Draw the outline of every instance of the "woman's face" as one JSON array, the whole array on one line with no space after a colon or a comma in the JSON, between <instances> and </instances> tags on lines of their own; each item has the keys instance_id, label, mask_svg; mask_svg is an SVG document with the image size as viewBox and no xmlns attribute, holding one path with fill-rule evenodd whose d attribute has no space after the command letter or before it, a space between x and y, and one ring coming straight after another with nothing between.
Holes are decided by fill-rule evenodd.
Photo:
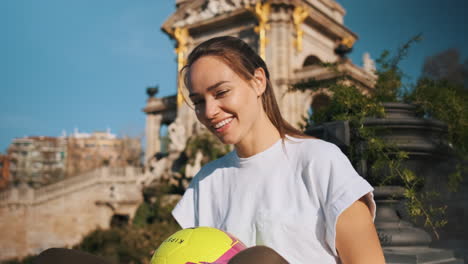
<instances>
[{"instance_id":1,"label":"woman's face","mask_svg":"<svg viewBox=\"0 0 468 264\"><path fill-rule=\"evenodd\" d=\"M198 120L204 125L225 144L238 144L247 139L254 139L261 129L262 124L258 122L260 114L263 110L261 100L261 94L263 93L265 84L265 78L262 70L257 70L254 75L253 79L249 81L244 80L219 58L212 56L206 56L198 59L191 67L189 71L190 91L190 98L194 105Z\"/></svg>"}]
</instances>

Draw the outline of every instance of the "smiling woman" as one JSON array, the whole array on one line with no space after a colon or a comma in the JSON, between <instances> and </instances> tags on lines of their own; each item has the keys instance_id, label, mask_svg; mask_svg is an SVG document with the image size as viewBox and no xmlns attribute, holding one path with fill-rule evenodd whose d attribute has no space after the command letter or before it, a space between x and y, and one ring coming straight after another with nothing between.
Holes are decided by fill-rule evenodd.
<instances>
[{"instance_id":1,"label":"smiling woman","mask_svg":"<svg viewBox=\"0 0 468 264\"><path fill-rule=\"evenodd\" d=\"M233 235L249 247L232 258L230 264L266 263L275 264L291 263L352 264L377 264L385 262L373 221L375 214L375 203L373 199L372 188L353 168L346 156L335 145L313 138L307 137L287 123L282 117L275 99L267 68L263 60L242 40L232 37L220 37L206 41L195 48L189 56L188 63L183 69L185 80L198 120L223 142L235 145L235 150L203 167L196 175L172 214L183 228L209 226L223 230ZM78 260L92 258L95 263L105 263L99 259L77 251L55 249L42 252L35 264L52 264L65 263L67 259ZM202 263L198 259L193 263Z\"/></svg>"},{"instance_id":2,"label":"smiling woman","mask_svg":"<svg viewBox=\"0 0 468 264\"><path fill-rule=\"evenodd\" d=\"M235 150L223 157L204 166L192 181L182 199L173 211L173 215L183 228L198 226L211 226L232 233L248 246L264 245L274 250L291 263L384 263L384 258L373 222L375 210L371 186L358 175L342 152L332 144L306 136L286 122L282 117L274 95L268 70L263 60L244 42L238 38L225 36L209 40L196 47L189 56L187 65L181 70L198 120L224 143L235 145Z\"/></svg>"},{"instance_id":3,"label":"smiling woman","mask_svg":"<svg viewBox=\"0 0 468 264\"><path fill-rule=\"evenodd\" d=\"M195 105L195 109L198 119L224 143L227 144L242 145L241 150L247 150L248 142L252 142L252 138L259 136L257 132L267 129L271 124L262 110L260 95L262 94L263 90L261 85L265 78L262 70L258 70L256 78L250 81L246 81L241 78L224 63L216 57L208 56L196 61L192 67L190 73L191 93L190 97ZM215 71L210 71L206 69L218 69ZM249 156L248 152L242 156ZM271 137L275 137L274 133Z\"/></svg>"},{"instance_id":4,"label":"smiling woman","mask_svg":"<svg viewBox=\"0 0 468 264\"><path fill-rule=\"evenodd\" d=\"M259 141L260 145L251 147L262 149L271 145L269 141L276 141L277 136L284 138L286 134L291 136L304 137L304 135L285 121L280 113L269 77L269 73L264 61L244 42L236 38L224 37L224 42L217 38L204 42L205 46L201 45L189 55L188 63L182 70L186 87L190 90L189 96L194 106L198 119L224 143L236 145L251 141L250 139L260 136L270 138L263 142ZM239 147L237 152L246 150L248 153L240 153L241 156L249 156L254 154L245 143L243 147ZM268 130L274 133L260 135L259 132ZM238 126L234 131L227 133L232 126ZM246 54L239 54L242 50Z\"/></svg>"}]
</instances>

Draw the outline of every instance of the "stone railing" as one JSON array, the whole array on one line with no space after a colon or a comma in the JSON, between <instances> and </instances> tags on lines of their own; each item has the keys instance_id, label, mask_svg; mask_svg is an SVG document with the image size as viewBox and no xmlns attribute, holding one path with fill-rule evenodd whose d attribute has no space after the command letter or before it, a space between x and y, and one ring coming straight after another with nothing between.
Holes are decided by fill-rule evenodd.
<instances>
[{"instance_id":1,"label":"stone railing","mask_svg":"<svg viewBox=\"0 0 468 264\"><path fill-rule=\"evenodd\" d=\"M0 207L11 205L28 205L41 203L67 195L102 182L108 183L117 182L136 182L143 174L139 168L129 167L124 168L99 168L93 171L57 182L53 184L36 189L33 189L27 186L22 186L14 188L8 189L0 193Z\"/></svg>"},{"instance_id":2,"label":"stone railing","mask_svg":"<svg viewBox=\"0 0 468 264\"><path fill-rule=\"evenodd\" d=\"M309 80L311 79L322 80L333 78L338 76L339 72L346 73L350 77L364 84L368 87L373 87L376 81L376 76L351 63L347 62L338 66L338 72L328 68L317 65L313 65L307 66L303 68L295 70L295 78L294 82L297 83Z\"/></svg>"},{"instance_id":3,"label":"stone railing","mask_svg":"<svg viewBox=\"0 0 468 264\"><path fill-rule=\"evenodd\" d=\"M295 76L298 81L301 80L306 80L314 78L317 79L322 79L329 78L335 75L333 73L330 69L317 65L312 65L299 69L295 70Z\"/></svg>"}]
</instances>

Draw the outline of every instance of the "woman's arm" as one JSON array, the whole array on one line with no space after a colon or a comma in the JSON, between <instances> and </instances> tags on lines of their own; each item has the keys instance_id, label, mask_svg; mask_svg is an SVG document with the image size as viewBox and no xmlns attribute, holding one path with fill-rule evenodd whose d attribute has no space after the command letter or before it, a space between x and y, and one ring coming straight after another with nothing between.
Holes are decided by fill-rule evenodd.
<instances>
[{"instance_id":1,"label":"woman's arm","mask_svg":"<svg viewBox=\"0 0 468 264\"><path fill-rule=\"evenodd\" d=\"M385 264L384 256L372 218L371 214L368 207L362 198L355 202L338 217L336 228L336 248L343 264Z\"/></svg>"}]
</instances>

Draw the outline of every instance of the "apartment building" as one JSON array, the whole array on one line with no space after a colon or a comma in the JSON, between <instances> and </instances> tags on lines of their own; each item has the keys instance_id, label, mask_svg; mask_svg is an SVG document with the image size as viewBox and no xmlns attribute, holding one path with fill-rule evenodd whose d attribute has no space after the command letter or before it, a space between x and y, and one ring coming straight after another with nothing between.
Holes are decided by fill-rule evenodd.
<instances>
[{"instance_id":1,"label":"apartment building","mask_svg":"<svg viewBox=\"0 0 468 264\"><path fill-rule=\"evenodd\" d=\"M10 182L10 170L9 172L10 157L7 155L0 155L0 190L7 188Z\"/></svg>"},{"instance_id":2,"label":"apartment building","mask_svg":"<svg viewBox=\"0 0 468 264\"><path fill-rule=\"evenodd\" d=\"M25 182L34 185L40 185L55 181L65 176L67 149L66 138L60 137L52 137L37 136L33 137L15 138L7 150L10 160L10 169L11 179L13 183Z\"/></svg>"},{"instance_id":3,"label":"apartment building","mask_svg":"<svg viewBox=\"0 0 468 264\"><path fill-rule=\"evenodd\" d=\"M77 130L67 138L67 147L68 151L66 172L68 176L73 176L73 175L89 171L102 166L117 167L123 167L131 165L136 166L140 166L141 146L140 140L136 138L118 138L108 130L108 131L101 131L90 133L80 133Z\"/></svg>"}]
</instances>

